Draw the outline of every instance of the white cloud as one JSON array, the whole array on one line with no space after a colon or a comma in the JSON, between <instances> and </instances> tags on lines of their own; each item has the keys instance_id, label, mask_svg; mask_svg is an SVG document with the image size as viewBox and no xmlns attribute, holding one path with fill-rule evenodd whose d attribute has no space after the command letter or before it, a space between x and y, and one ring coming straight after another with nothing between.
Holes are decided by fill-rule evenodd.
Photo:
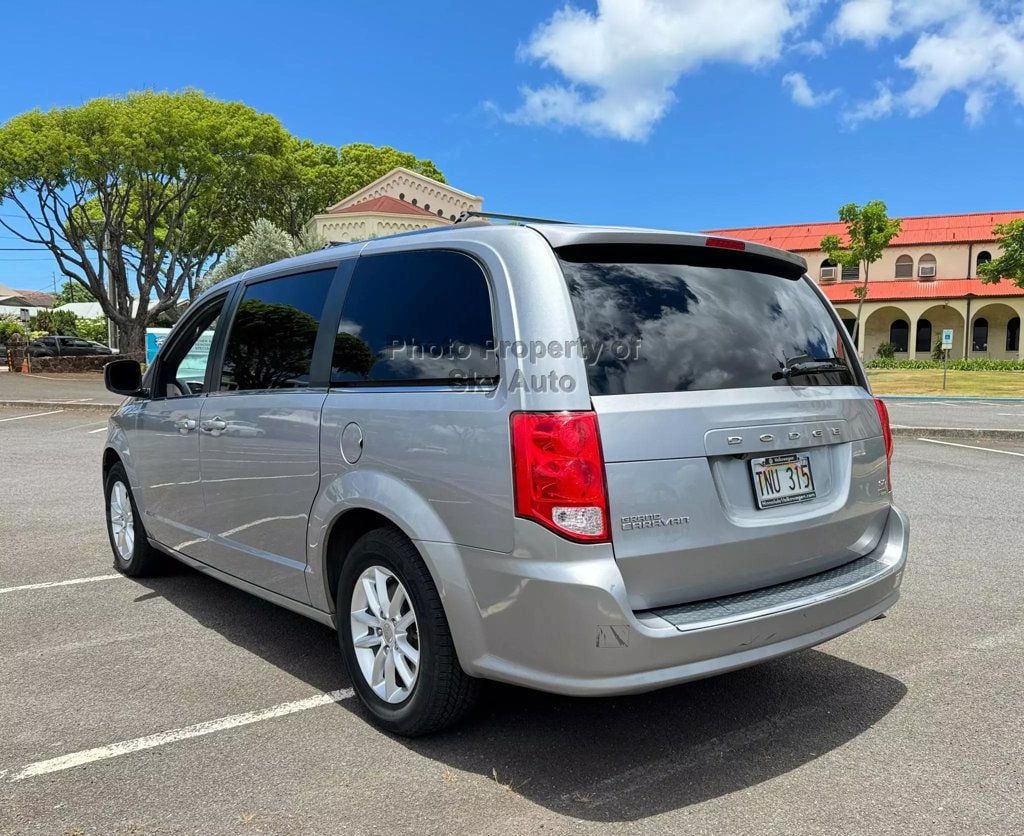
<instances>
[{"instance_id":1,"label":"white cloud","mask_svg":"<svg viewBox=\"0 0 1024 836\"><path fill-rule=\"evenodd\" d=\"M535 30L520 52L522 57L558 72L564 81L536 88L524 87L522 106L505 117L513 122L581 127L591 132L629 140L643 140L675 100L674 88L681 76L709 62L728 62L754 66L778 59L786 37L802 27L817 2L813 0L693 0L684 3L667 0L598 0L596 14L568 4Z\"/></svg>"},{"instance_id":2,"label":"white cloud","mask_svg":"<svg viewBox=\"0 0 1024 836\"><path fill-rule=\"evenodd\" d=\"M854 127L865 121L877 119L891 114L896 104L896 98L887 84L883 83L876 83L876 96L872 99L856 103L844 116L843 120L849 127Z\"/></svg>"},{"instance_id":3,"label":"white cloud","mask_svg":"<svg viewBox=\"0 0 1024 836\"><path fill-rule=\"evenodd\" d=\"M789 90L792 100L799 106L809 108L816 108L833 100L839 91L835 89L818 93L813 91L804 75L798 72L792 72L785 75L782 80L783 86Z\"/></svg>"},{"instance_id":4,"label":"white cloud","mask_svg":"<svg viewBox=\"0 0 1024 836\"><path fill-rule=\"evenodd\" d=\"M931 111L948 92L961 92L965 97L965 117L974 125L981 120L991 100L1001 91L1008 91L1019 104L1024 104L1024 13L1016 19L1002 24L988 14L964 18L947 27L940 33L922 35L898 65L914 73L914 82L903 96L904 104L912 116Z\"/></svg>"},{"instance_id":5,"label":"white cloud","mask_svg":"<svg viewBox=\"0 0 1024 836\"><path fill-rule=\"evenodd\" d=\"M892 21L893 5L892 0L848 0L841 8L833 24L833 31L842 39L854 39L873 44L892 31Z\"/></svg>"},{"instance_id":6,"label":"white cloud","mask_svg":"<svg viewBox=\"0 0 1024 836\"><path fill-rule=\"evenodd\" d=\"M916 116L932 111L947 94L963 94L965 119L972 124L980 123L993 99L1006 94L1024 106L1024 7L1019 2L962 0L847 0L830 28L837 38L875 44L881 39L912 38L913 43L908 52L897 59L897 66L911 73L910 86L898 93L888 92L860 105L847 121L851 123L885 116L898 110Z\"/></svg>"}]
</instances>

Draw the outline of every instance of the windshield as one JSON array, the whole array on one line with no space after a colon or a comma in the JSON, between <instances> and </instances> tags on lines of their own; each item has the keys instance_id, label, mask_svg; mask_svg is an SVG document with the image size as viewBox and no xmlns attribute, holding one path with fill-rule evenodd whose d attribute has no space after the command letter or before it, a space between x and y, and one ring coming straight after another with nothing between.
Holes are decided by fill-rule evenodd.
<instances>
[{"instance_id":1,"label":"windshield","mask_svg":"<svg viewBox=\"0 0 1024 836\"><path fill-rule=\"evenodd\" d=\"M836 322L807 281L748 270L683 264L568 261L563 258L562 264L585 351L590 392L595 395L629 394L775 386L854 385L857 378L845 358L846 352Z\"/></svg>"}]
</instances>

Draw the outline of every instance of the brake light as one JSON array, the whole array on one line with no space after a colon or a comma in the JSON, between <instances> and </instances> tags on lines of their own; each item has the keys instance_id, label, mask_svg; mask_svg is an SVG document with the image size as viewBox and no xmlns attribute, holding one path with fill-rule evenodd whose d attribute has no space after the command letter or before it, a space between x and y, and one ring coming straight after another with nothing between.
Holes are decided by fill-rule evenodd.
<instances>
[{"instance_id":1,"label":"brake light","mask_svg":"<svg viewBox=\"0 0 1024 836\"><path fill-rule=\"evenodd\" d=\"M608 506L603 460L596 414L592 412L569 412L547 413L520 412L512 414L510 421L516 515L536 522L569 539L581 542L605 542L609 541L608 522Z\"/></svg>"},{"instance_id":2,"label":"brake light","mask_svg":"<svg viewBox=\"0 0 1024 836\"><path fill-rule=\"evenodd\" d=\"M882 399L876 397L874 400L880 421L884 440L887 464L887 481L890 492L893 488L891 472L891 467L893 452L893 439L888 411L886 406Z\"/></svg>"},{"instance_id":3,"label":"brake light","mask_svg":"<svg viewBox=\"0 0 1024 836\"><path fill-rule=\"evenodd\" d=\"M745 242L738 240L726 238L710 237L705 240L705 245L709 247L714 247L735 250L745 250Z\"/></svg>"}]
</instances>

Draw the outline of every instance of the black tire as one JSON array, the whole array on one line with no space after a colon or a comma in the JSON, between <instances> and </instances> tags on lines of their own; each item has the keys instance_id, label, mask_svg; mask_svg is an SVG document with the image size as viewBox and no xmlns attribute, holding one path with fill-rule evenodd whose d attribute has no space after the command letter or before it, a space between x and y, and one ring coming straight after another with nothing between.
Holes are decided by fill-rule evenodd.
<instances>
[{"instance_id":1,"label":"black tire","mask_svg":"<svg viewBox=\"0 0 1024 836\"><path fill-rule=\"evenodd\" d=\"M112 548L115 570L129 577L143 577L159 573L164 557L150 545L122 463L116 463L108 471L104 486L104 493L108 539ZM112 524L111 495L114 489L119 484L124 487L131 509L134 534L134 546L127 558L121 557Z\"/></svg>"},{"instance_id":2,"label":"black tire","mask_svg":"<svg viewBox=\"0 0 1024 836\"><path fill-rule=\"evenodd\" d=\"M469 676L461 668L440 598L428 570L414 545L400 531L380 527L365 534L353 545L345 561L338 583L336 607L339 642L349 670L354 690L375 724L387 731L407 737L426 735L454 725L463 719L475 705L480 691L480 680ZM353 589L363 571L373 566L381 566L390 571L404 587L415 611L420 655L418 674L409 696L402 703L388 703L374 692L360 669L352 639L350 617Z\"/></svg>"}]
</instances>

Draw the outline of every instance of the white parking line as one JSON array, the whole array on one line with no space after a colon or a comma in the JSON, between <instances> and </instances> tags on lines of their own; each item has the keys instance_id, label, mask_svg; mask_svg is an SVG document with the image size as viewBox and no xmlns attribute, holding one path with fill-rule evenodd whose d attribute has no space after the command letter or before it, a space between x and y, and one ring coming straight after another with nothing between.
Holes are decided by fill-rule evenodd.
<instances>
[{"instance_id":1,"label":"white parking line","mask_svg":"<svg viewBox=\"0 0 1024 836\"><path fill-rule=\"evenodd\" d=\"M1024 457L1024 453L964 444L950 442L926 438L918 438L917 440L929 443L941 445L1002 454L1020 457Z\"/></svg>"},{"instance_id":2,"label":"white parking line","mask_svg":"<svg viewBox=\"0 0 1024 836\"><path fill-rule=\"evenodd\" d=\"M125 577L120 574L108 574L105 575L85 577L59 581L44 582L4 588L0 588L0 594L14 592L44 589L118 579L122 579Z\"/></svg>"},{"instance_id":3,"label":"white parking line","mask_svg":"<svg viewBox=\"0 0 1024 836\"><path fill-rule=\"evenodd\" d=\"M0 419L0 422L19 420L29 418L40 417L59 413L65 411L61 409L51 411L36 413L19 416L4 418Z\"/></svg>"},{"instance_id":4,"label":"white parking line","mask_svg":"<svg viewBox=\"0 0 1024 836\"><path fill-rule=\"evenodd\" d=\"M295 701L279 704L263 710L246 712L91 749L81 751L29 764L6 778L9 783L74 768L83 765L222 731L304 711L337 702L352 697L354 692L349 688L344 688Z\"/></svg>"},{"instance_id":5,"label":"white parking line","mask_svg":"<svg viewBox=\"0 0 1024 836\"><path fill-rule=\"evenodd\" d=\"M97 429L91 430L88 431L88 434L92 434L107 431L108 427L104 426Z\"/></svg>"}]
</instances>

